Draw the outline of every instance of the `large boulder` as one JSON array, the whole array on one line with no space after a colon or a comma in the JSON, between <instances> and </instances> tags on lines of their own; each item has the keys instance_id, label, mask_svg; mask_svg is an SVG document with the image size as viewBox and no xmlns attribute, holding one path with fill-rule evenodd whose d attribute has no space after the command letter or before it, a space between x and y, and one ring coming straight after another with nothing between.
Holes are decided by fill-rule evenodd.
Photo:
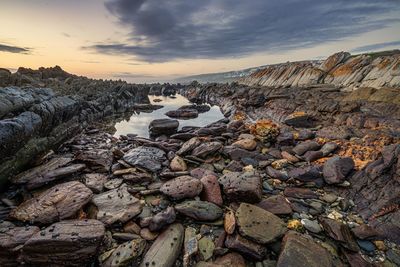
<instances>
[{"instance_id":1,"label":"large boulder","mask_svg":"<svg viewBox=\"0 0 400 267\"><path fill-rule=\"evenodd\" d=\"M162 168L162 164L166 159L166 155L164 151L160 149L153 147L148 147L140 146L129 151L124 155L122 159L129 164L133 166L143 168L152 172L157 172Z\"/></svg>"},{"instance_id":2,"label":"large boulder","mask_svg":"<svg viewBox=\"0 0 400 267\"><path fill-rule=\"evenodd\" d=\"M354 162L352 158L348 157L346 157L342 158L338 156L334 156L334 157L325 162L323 169L323 176L326 183L331 184L337 184L343 182L344 180L347 176L354 168Z\"/></svg>"},{"instance_id":3,"label":"large boulder","mask_svg":"<svg viewBox=\"0 0 400 267\"><path fill-rule=\"evenodd\" d=\"M281 252L277 263L277 267L296 267L300 266L317 267L331 267L335 266L332 257L327 250L318 244L309 237L293 232L288 232L285 236L283 240L283 244Z\"/></svg>"},{"instance_id":4,"label":"large boulder","mask_svg":"<svg viewBox=\"0 0 400 267\"><path fill-rule=\"evenodd\" d=\"M223 190L227 197L232 201L236 201L252 203L256 203L262 200L262 190L261 177L257 174L253 172L242 172L244 173L236 172L231 172L222 176L218 181L223 186Z\"/></svg>"},{"instance_id":5,"label":"large boulder","mask_svg":"<svg viewBox=\"0 0 400 267\"><path fill-rule=\"evenodd\" d=\"M24 244L22 251L22 257L25 262L32 266L83 266L87 263L94 260L105 233L105 229L103 224L96 220L69 220L56 223L37 233Z\"/></svg>"},{"instance_id":6,"label":"large boulder","mask_svg":"<svg viewBox=\"0 0 400 267\"><path fill-rule=\"evenodd\" d=\"M73 181L57 185L45 191L39 195L24 202L18 207L11 211L10 216L12 218L23 221L41 223L50 223L71 217L76 214L77 211L90 201L93 194L91 190L81 183L76 181Z\"/></svg>"},{"instance_id":7,"label":"large boulder","mask_svg":"<svg viewBox=\"0 0 400 267\"><path fill-rule=\"evenodd\" d=\"M149 125L149 129L150 135L154 136L165 135L170 135L175 134L179 126L179 122L177 120L165 119L157 119L152 121Z\"/></svg>"}]
</instances>

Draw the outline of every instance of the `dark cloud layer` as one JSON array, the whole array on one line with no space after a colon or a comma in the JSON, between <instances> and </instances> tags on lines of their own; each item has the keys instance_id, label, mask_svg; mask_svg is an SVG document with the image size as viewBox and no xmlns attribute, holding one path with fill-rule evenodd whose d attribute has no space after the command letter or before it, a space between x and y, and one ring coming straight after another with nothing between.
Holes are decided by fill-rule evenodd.
<instances>
[{"instance_id":1,"label":"dark cloud layer","mask_svg":"<svg viewBox=\"0 0 400 267\"><path fill-rule=\"evenodd\" d=\"M372 44L359 47L356 48L351 51L352 52L357 52L355 53L361 52L365 52L374 51L387 48L393 46L398 46L400 49L400 41L395 41L393 42L387 42Z\"/></svg>"},{"instance_id":2,"label":"dark cloud layer","mask_svg":"<svg viewBox=\"0 0 400 267\"><path fill-rule=\"evenodd\" d=\"M31 49L27 48L18 47L16 46L12 46L1 44L0 45L0 52L4 52L17 53L21 53L25 54L29 53Z\"/></svg>"},{"instance_id":3,"label":"dark cloud layer","mask_svg":"<svg viewBox=\"0 0 400 267\"><path fill-rule=\"evenodd\" d=\"M96 44L86 48L95 50L101 53L114 54L132 55L139 59L151 62L160 62L184 58L215 58L247 55L251 53L266 51L280 51L313 46L330 41L340 40L347 37L373 30L380 29L400 20L392 14L398 14L400 7L398 0L334 0L283 0L203 0L199 1L177 0L162 1L158 0L113 0L106 2L106 8L116 17L122 25L128 27L131 32L128 42L124 43L117 42Z\"/></svg>"}]
</instances>

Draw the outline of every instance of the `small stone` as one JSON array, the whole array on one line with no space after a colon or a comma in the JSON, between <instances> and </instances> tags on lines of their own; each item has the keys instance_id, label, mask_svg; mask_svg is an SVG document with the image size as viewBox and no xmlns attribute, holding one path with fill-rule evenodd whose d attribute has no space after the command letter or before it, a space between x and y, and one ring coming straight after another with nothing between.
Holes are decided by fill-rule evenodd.
<instances>
[{"instance_id":1,"label":"small stone","mask_svg":"<svg viewBox=\"0 0 400 267\"><path fill-rule=\"evenodd\" d=\"M140 226L133 222L134 221L130 221L124 225L124 229L123 227L124 232L129 233L136 234L140 234L140 230L141 230Z\"/></svg>"},{"instance_id":2,"label":"small stone","mask_svg":"<svg viewBox=\"0 0 400 267\"><path fill-rule=\"evenodd\" d=\"M332 203L336 201L338 198L338 196L334 194L330 193L328 193L324 194L321 198L321 200L322 200L328 203Z\"/></svg>"},{"instance_id":3,"label":"small stone","mask_svg":"<svg viewBox=\"0 0 400 267\"><path fill-rule=\"evenodd\" d=\"M204 175L200 180L203 186L203 190L201 194L201 199L205 201L211 202L217 205L222 206L223 202L221 191L218 181L218 178L214 175Z\"/></svg>"},{"instance_id":4,"label":"small stone","mask_svg":"<svg viewBox=\"0 0 400 267\"><path fill-rule=\"evenodd\" d=\"M341 158L337 156L335 156L327 161L324 165L323 170L323 174L325 182L329 184L337 184L342 183L349 173L353 170L354 166L354 162L352 158L346 157L348 158Z\"/></svg>"},{"instance_id":5,"label":"small stone","mask_svg":"<svg viewBox=\"0 0 400 267\"><path fill-rule=\"evenodd\" d=\"M202 190L202 184L199 180L194 178L190 176L180 176L164 183L162 187L161 186L160 191L166 195L176 199L192 198L199 195Z\"/></svg>"},{"instance_id":6,"label":"small stone","mask_svg":"<svg viewBox=\"0 0 400 267\"><path fill-rule=\"evenodd\" d=\"M286 199L286 198L280 195L275 195L277 196L272 196L268 198L263 200L257 204L256 205L261 208L270 212L276 215L288 215L292 213L293 212L289 203Z\"/></svg>"},{"instance_id":7,"label":"small stone","mask_svg":"<svg viewBox=\"0 0 400 267\"><path fill-rule=\"evenodd\" d=\"M320 150L323 154L323 157L326 157L327 156L338 148L338 144L337 144L333 142L327 142L329 143L325 143Z\"/></svg>"},{"instance_id":8,"label":"small stone","mask_svg":"<svg viewBox=\"0 0 400 267\"><path fill-rule=\"evenodd\" d=\"M245 256L259 261L263 259L267 251L266 247L243 237L238 234L234 234L232 235L228 235L225 241L225 245L226 247L236 251Z\"/></svg>"},{"instance_id":9,"label":"small stone","mask_svg":"<svg viewBox=\"0 0 400 267\"><path fill-rule=\"evenodd\" d=\"M293 152L298 155L301 156L308 151L314 151L319 149L320 147L320 146L317 142L313 141L306 141L300 143L293 148Z\"/></svg>"},{"instance_id":10,"label":"small stone","mask_svg":"<svg viewBox=\"0 0 400 267\"><path fill-rule=\"evenodd\" d=\"M206 261L210 259L213 255L213 254L215 247L214 243L211 239L207 237L204 237L200 239L198 243L199 249L200 254L202 259Z\"/></svg>"},{"instance_id":11,"label":"small stone","mask_svg":"<svg viewBox=\"0 0 400 267\"><path fill-rule=\"evenodd\" d=\"M277 160L271 163L271 166L275 169L279 170L282 169L288 165L288 160L286 159L279 159L281 160Z\"/></svg>"},{"instance_id":12,"label":"small stone","mask_svg":"<svg viewBox=\"0 0 400 267\"><path fill-rule=\"evenodd\" d=\"M225 232L229 234L233 234L235 229L236 221L235 215L234 215L233 211L230 210L226 212L224 218L224 226Z\"/></svg>"},{"instance_id":13,"label":"small stone","mask_svg":"<svg viewBox=\"0 0 400 267\"><path fill-rule=\"evenodd\" d=\"M270 243L274 241L278 238L282 236L286 231L286 225L280 218L273 214L265 210L253 205L247 204L242 203L239 207L236 212L237 224L239 226L239 230L240 234L257 242L263 244Z\"/></svg>"},{"instance_id":14,"label":"small stone","mask_svg":"<svg viewBox=\"0 0 400 267\"><path fill-rule=\"evenodd\" d=\"M290 197L304 199L316 199L318 198L318 194L309 189L305 188L298 188L292 187L288 187L284 189L284 194L286 197Z\"/></svg>"},{"instance_id":15,"label":"small stone","mask_svg":"<svg viewBox=\"0 0 400 267\"><path fill-rule=\"evenodd\" d=\"M386 251L387 249L386 245L385 245L384 241L380 240L375 240L377 241L373 241L374 244L378 250L382 251Z\"/></svg>"},{"instance_id":16,"label":"small stone","mask_svg":"<svg viewBox=\"0 0 400 267\"><path fill-rule=\"evenodd\" d=\"M144 239L150 241L152 241L156 239L158 235L158 233L150 231L148 228L142 228L140 231L140 236Z\"/></svg>"},{"instance_id":17,"label":"small stone","mask_svg":"<svg viewBox=\"0 0 400 267\"><path fill-rule=\"evenodd\" d=\"M173 207L168 207L167 209L163 211L158 213L154 216L152 218L149 223L149 230L152 231L152 232L161 230L163 227L174 222L176 218L176 216L175 211Z\"/></svg>"},{"instance_id":18,"label":"small stone","mask_svg":"<svg viewBox=\"0 0 400 267\"><path fill-rule=\"evenodd\" d=\"M183 214L196 220L205 221L213 221L218 219L222 217L223 213L222 209L220 208L216 205L212 203L203 201L186 201L184 202L179 204L175 206L175 208L178 212Z\"/></svg>"},{"instance_id":19,"label":"small stone","mask_svg":"<svg viewBox=\"0 0 400 267\"><path fill-rule=\"evenodd\" d=\"M187 169L187 165L183 158L179 157L180 156L175 156L172 160L170 164L170 167L171 171L186 171Z\"/></svg>"},{"instance_id":20,"label":"small stone","mask_svg":"<svg viewBox=\"0 0 400 267\"><path fill-rule=\"evenodd\" d=\"M218 180L221 185L222 183L224 193L226 194L230 201L245 201L249 203L255 203L261 201L262 197L262 190L261 177L254 172L245 172L241 173L237 172L231 172L224 175Z\"/></svg>"},{"instance_id":21,"label":"small stone","mask_svg":"<svg viewBox=\"0 0 400 267\"><path fill-rule=\"evenodd\" d=\"M287 160L292 163L295 163L299 161L299 159L286 151L282 151L281 154L282 158Z\"/></svg>"},{"instance_id":22,"label":"small stone","mask_svg":"<svg viewBox=\"0 0 400 267\"><path fill-rule=\"evenodd\" d=\"M365 251L370 253L374 251L375 250L375 246L372 242L365 240L357 240L357 242L360 248Z\"/></svg>"},{"instance_id":23,"label":"small stone","mask_svg":"<svg viewBox=\"0 0 400 267\"><path fill-rule=\"evenodd\" d=\"M232 145L246 150L250 150L250 151L255 149L257 145L257 142L253 139L242 139L233 143Z\"/></svg>"},{"instance_id":24,"label":"small stone","mask_svg":"<svg viewBox=\"0 0 400 267\"><path fill-rule=\"evenodd\" d=\"M322 229L318 222L316 221L311 220L307 219L302 219L301 222L304 227L305 228L309 231L318 234L316 233L320 233L322 230Z\"/></svg>"},{"instance_id":25,"label":"small stone","mask_svg":"<svg viewBox=\"0 0 400 267\"><path fill-rule=\"evenodd\" d=\"M287 226L288 229L298 231L303 228L303 226L300 220L296 219L291 219L293 220L289 220Z\"/></svg>"}]
</instances>

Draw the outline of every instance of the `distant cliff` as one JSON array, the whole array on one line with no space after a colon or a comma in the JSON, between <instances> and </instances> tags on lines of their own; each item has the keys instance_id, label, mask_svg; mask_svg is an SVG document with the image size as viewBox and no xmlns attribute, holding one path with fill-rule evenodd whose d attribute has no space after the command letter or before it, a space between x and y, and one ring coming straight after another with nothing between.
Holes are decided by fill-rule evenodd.
<instances>
[{"instance_id":1,"label":"distant cliff","mask_svg":"<svg viewBox=\"0 0 400 267\"><path fill-rule=\"evenodd\" d=\"M239 83L252 86L257 85L271 87L306 87L320 85L324 85L354 89L361 87L370 87L374 88L391 87L391 88L400 87L400 50L394 50L353 56L349 53L345 52L340 52L333 55L322 61L313 61L291 62L267 66L245 77L239 79Z\"/></svg>"}]
</instances>

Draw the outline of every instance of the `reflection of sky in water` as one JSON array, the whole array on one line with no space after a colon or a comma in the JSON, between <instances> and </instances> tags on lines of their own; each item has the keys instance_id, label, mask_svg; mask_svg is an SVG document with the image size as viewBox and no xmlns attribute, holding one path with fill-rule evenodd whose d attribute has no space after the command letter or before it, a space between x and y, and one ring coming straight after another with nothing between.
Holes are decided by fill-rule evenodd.
<instances>
[{"instance_id":1,"label":"reflection of sky in water","mask_svg":"<svg viewBox=\"0 0 400 267\"><path fill-rule=\"evenodd\" d=\"M132 134L136 134L142 137L149 137L148 126L151 121L155 119L168 118L165 113L171 110L175 110L184 105L192 104L183 96L177 94L175 99L169 97L159 96L148 96L152 104L165 106L163 108L156 110L151 113L146 113L142 112L139 114L133 114L129 120L123 120L115 124L116 131L117 132L113 135L117 137L121 135ZM199 113L199 116L197 118L188 120L179 120L179 130L184 126L199 126L201 127L224 118L218 106L212 106L209 112L203 113ZM160 102L155 102L153 101L158 98L163 100Z\"/></svg>"}]
</instances>

